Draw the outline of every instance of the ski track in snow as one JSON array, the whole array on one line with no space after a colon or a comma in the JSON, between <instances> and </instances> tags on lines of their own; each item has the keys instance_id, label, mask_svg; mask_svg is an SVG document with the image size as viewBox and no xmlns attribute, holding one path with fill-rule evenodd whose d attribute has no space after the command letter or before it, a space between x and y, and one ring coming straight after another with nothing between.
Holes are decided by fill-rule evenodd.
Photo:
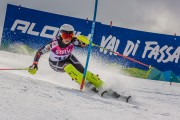
<instances>
[{"instance_id":1,"label":"ski track in snow","mask_svg":"<svg viewBox=\"0 0 180 120\"><path fill-rule=\"evenodd\" d=\"M47 56L43 56L40 61L39 70L37 74L33 76L28 74L27 71L0 71L0 97L1 95L0 104L0 120L69 120L79 120L83 119L90 120L155 120L180 120L180 114L179 116L180 106L180 84L174 83L171 87L168 82L153 81L134 78L121 75L112 72L107 70L101 69L100 65L99 69L95 72L104 74L100 72L108 73L103 76L101 75L104 79L115 76L113 77L118 80L111 82L111 88L116 83L115 89L122 93L128 93L132 95L134 100L131 104L111 99L105 99L95 94L84 92L79 92L79 86L69 78L70 77L63 73L57 73L50 69L47 62ZM0 68L25 67L29 66L32 62L33 58L32 56L18 54L0 51ZM94 65L90 65L90 69L91 69L98 64ZM84 57L79 56L80 59Z\"/></svg>"}]
</instances>

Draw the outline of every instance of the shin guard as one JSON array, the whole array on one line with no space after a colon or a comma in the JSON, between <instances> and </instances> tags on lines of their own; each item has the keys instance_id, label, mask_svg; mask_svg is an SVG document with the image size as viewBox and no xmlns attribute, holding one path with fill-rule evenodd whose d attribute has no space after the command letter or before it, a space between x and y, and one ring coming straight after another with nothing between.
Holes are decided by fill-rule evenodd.
<instances>
[{"instance_id":1,"label":"shin guard","mask_svg":"<svg viewBox=\"0 0 180 120\"><path fill-rule=\"evenodd\" d=\"M68 65L64 67L65 72L67 72L70 77L74 80L80 85L82 82L83 74L76 69L72 64L68 64ZM87 81L91 83L97 88L98 88L102 87L103 83L103 81L96 75L95 75L92 73L88 71L87 70L86 79Z\"/></svg>"}]
</instances>

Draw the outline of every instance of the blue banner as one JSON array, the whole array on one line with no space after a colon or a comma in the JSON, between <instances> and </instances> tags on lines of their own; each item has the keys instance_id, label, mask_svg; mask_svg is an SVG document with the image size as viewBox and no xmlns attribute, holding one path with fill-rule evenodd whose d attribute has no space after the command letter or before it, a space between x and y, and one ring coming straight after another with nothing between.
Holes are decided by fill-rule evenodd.
<instances>
[{"instance_id":1,"label":"blue banner","mask_svg":"<svg viewBox=\"0 0 180 120\"><path fill-rule=\"evenodd\" d=\"M136 60L152 66L162 71L173 71L176 75L180 75L180 66L179 62L180 52L180 37L178 36L160 34L140 31L127 29L125 28L111 26L107 25L97 22L94 37L94 43L102 47L106 48L124 55ZM91 31L92 21L88 21L84 19L82 19L66 16L49 13L22 7L20 6L8 5L7 8L5 20L4 27L3 31L2 44L11 44L19 42L29 46L34 49L38 49L42 47L53 38L58 34L58 31L61 25L65 23L70 24L74 27L76 31L76 35L82 34L88 36L90 36ZM113 53L103 49L93 47L92 51L105 59L114 62L116 62L122 65L126 65L128 67L135 67L143 69L148 68L139 64L113 54Z\"/></svg>"}]
</instances>

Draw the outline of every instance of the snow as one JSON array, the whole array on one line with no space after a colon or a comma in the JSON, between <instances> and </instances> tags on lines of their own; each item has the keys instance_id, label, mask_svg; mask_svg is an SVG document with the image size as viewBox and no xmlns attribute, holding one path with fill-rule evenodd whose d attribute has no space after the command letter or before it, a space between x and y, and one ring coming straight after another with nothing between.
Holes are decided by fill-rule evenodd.
<instances>
[{"instance_id":1,"label":"snow","mask_svg":"<svg viewBox=\"0 0 180 120\"><path fill-rule=\"evenodd\" d=\"M26 71L0 71L0 97L1 95L0 104L0 120L121 120L180 120L180 113L179 115L180 107L180 84L174 83L170 85L166 82L146 80L129 77L121 75L117 70L112 68L108 69L99 63L92 57L91 58L89 69L95 73L98 73L103 80L106 81L110 88L112 87L122 94L130 94L133 96L133 100L131 103L127 103L111 99L105 99L95 94L87 92L80 92L79 87L76 83L71 80L69 76L64 73L55 72L49 67L48 62L48 53L40 59L39 69L36 75L31 75ZM7 52L3 51L0 51L0 68L22 68L27 67L31 64L33 60L33 56ZM86 56L81 55L77 55L84 65ZM99 68L98 70L95 68Z\"/></svg>"}]
</instances>

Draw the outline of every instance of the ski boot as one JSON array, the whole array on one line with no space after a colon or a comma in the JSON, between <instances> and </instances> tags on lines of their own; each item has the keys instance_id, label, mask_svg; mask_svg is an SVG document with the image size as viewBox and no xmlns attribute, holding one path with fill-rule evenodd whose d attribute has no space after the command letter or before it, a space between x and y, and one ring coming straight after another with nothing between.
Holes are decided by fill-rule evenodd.
<instances>
[{"instance_id":1,"label":"ski boot","mask_svg":"<svg viewBox=\"0 0 180 120\"><path fill-rule=\"evenodd\" d=\"M89 88L87 89L95 93L98 93L98 91L94 85L90 82L88 82L85 84L86 88Z\"/></svg>"}]
</instances>

